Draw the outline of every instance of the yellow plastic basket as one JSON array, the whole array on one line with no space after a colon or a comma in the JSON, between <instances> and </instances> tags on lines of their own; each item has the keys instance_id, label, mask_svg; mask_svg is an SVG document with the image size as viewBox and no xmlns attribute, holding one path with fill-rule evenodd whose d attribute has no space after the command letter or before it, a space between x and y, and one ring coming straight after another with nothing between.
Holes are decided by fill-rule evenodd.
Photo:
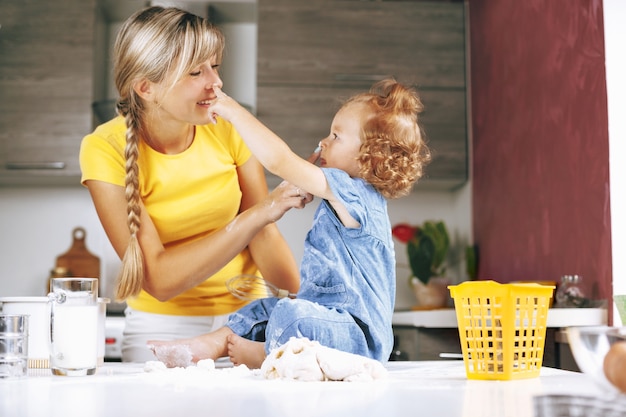
<instances>
[{"instance_id":1,"label":"yellow plastic basket","mask_svg":"<svg viewBox=\"0 0 626 417\"><path fill-rule=\"evenodd\" d=\"M554 287L536 284L502 284L492 281L468 281L448 288L454 301L465 368L468 379L489 380L505 380L530 378L539 376L543 358L548 310Z\"/></svg>"}]
</instances>

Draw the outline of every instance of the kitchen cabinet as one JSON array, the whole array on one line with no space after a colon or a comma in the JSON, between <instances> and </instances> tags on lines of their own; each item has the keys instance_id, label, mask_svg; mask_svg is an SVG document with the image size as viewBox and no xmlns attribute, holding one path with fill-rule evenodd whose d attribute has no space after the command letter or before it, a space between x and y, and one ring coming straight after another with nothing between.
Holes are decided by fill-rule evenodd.
<instances>
[{"instance_id":1,"label":"kitchen cabinet","mask_svg":"<svg viewBox=\"0 0 626 417\"><path fill-rule=\"evenodd\" d=\"M46 1L22 0L3 0L0 4L0 124L0 184L29 183L43 184L63 180L77 183L80 173L78 155L81 138L92 128L91 106L93 93L94 45L94 29L96 10L96 0L68 0Z\"/></svg>"},{"instance_id":2,"label":"kitchen cabinet","mask_svg":"<svg viewBox=\"0 0 626 417\"><path fill-rule=\"evenodd\" d=\"M420 328L408 326L393 326L394 340L394 347L390 360L401 361L408 361L439 360L444 359L440 354L452 354L457 355L461 358L461 348L458 329L444 328Z\"/></svg>"},{"instance_id":3,"label":"kitchen cabinet","mask_svg":"<svg viewBox=\"0 0 626 417\"><path fill-rule=\"evenodd\" d=\"M257 116L288 142L294 151L304 157L309 155L321 139L327 136L331 121L342 100L356 93L367 90L375 81L391 76L402 82L416 87L425 105L422 121L428 142L433 154L433 162L427 167L424 181L418 185L453 188L467 181L468 164L467 151L465 50L465 22L463 2L391 1L378 2L317 0L302 2L287 0L258 0L258 21Z\"/></svg>"}]
</instances>

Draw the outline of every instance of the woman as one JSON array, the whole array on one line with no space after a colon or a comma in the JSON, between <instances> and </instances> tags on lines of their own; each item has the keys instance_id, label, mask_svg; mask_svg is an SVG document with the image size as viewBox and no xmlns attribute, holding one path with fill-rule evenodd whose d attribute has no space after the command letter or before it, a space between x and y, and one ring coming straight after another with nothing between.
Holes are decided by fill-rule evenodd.
<instances>
[{"instance_id":1,"label":"woman","mask_svg":"<svg viewBox=\"0 0 626 417\"><path fill-rule=\"evenodd\" d=\"M113 247L123 261L117 285L117 299L127 300L126 325L122 351L123 360L136 362L155 359L145 344L150 338L171 339L190 336L220 328L230 314L246 304L230 294L224 284L227 279L240 274L261 274L275 285L293 292L299 289L298 266L274 223L290 208L304 206L312 197L302 198L292 185L284 183L268 196L263 169L230 123L223 121L212 125L208 110L209 102L216 97L212 85L222 86L218 71L224 45L222 34L204 19L175 8L150 7L132 15L120 29L114 48L114 79L120 96L117 105L118 117L98 127L82 140L80 156L83 183L89 190L101 222Z\"/></svg>"}]
</instances>

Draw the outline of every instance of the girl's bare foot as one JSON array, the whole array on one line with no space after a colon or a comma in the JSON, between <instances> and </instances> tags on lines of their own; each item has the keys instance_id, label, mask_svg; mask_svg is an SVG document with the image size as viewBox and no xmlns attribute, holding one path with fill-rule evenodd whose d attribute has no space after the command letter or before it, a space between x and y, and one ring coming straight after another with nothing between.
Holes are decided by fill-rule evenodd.
<instances>
[{"instance_id":1,"label":"girl's bare foot","mask_svg":"<svg viewBox=\"0 0 626 417\"><path fill-rule=\"evenodd\" d=\"M263 342L252 341L231 333L227 338L227 347L228 355L235 366L244 364L251 369L259 369L266 357Z\"/></svg>"},{"instance_id":2,"label":"girl's bare foot","mask_svg":"<svg viewBox=\"0 0 626 417\"><path fill-rule=\"evenodd\" d=\"M187 367L203 359L211 359L215 360L228 355L227 344L227 338L233 331L227 327L223 327L213 332L187 339L181 339L170 341L148 341L148 345L155 355L158 360L162 362L168 367Z\"/></svg>"}]
</instances>

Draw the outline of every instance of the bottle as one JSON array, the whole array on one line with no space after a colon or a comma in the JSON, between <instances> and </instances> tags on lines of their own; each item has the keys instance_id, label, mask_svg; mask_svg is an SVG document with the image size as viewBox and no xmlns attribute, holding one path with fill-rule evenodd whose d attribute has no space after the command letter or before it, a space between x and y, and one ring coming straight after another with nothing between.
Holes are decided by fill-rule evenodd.
<instances>
[{"instance_id":1,"label":"bottle","mask_svg":"<svg viewBox=\"0 0 626 417\"><path fill-rule=\"evenodd\" d=\"M561 282L556 291L556 307L560 308L583 307L587 301L583 292L580 287L582 280L582 276L578 275L563 275L561 278Z\"/></svg>"}]
</instances>

